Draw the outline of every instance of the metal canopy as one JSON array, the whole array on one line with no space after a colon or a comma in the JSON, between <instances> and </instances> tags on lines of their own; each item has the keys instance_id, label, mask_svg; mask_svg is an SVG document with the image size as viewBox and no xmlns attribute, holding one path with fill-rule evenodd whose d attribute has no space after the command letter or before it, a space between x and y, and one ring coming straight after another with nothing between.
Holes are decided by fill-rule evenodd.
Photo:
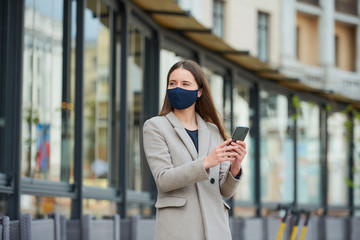
<instances>
[{"instance_id":1,"label":"metal canopy","mask_svg":"<svg viewBox=\"0 0 360 240\"><path fill-rule=\"evenodd\" d=\"M186 37L190 39L194 42L216 53L233 62L241 67L266 80L271 81L275 81L280 85L297 91L310 92L333 101L337 101L347 104L351 104L356 107L360 107L360 103L358 101L349 98L338 93L330 92L313 87L301 82L297 79L286 76L268 64L260 60L256 57L250 55L248 51L239 50L232 47L216 35L212 33L212 31L201 24L191 15L191 13L182 9L172 0L131 0L149 14L158 23L165 28L180 32Z\"/></svg>"},{"instance_id":2,"label":"metal canopy","mask_svg":"<svg viewBox=\"0 0 360 240\"><path fill-rule=\"evenodd\" d=\"M186 14L182 15L176 14L178 13L172 14L165 13L167 14L159 13L155 13L151 14L155 21L156 21L161 25L166 28L173 29L171 30L186 31L208 31L210 30L204 27L204 26L197 22L195 18L191 16L187 16Z\"/></svg>"}]
</instances>

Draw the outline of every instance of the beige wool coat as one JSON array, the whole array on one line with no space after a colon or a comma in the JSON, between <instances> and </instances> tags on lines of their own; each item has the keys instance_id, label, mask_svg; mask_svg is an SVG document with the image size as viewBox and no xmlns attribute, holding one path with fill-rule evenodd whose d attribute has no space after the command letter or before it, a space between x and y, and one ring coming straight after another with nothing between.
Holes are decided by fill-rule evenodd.
<instances>
[{"instance_id":1,"label":"beige wool coat","mask_svg":"<svg viewBox=\"0 0 360 240\"><path fill-rule=\"evenodd\" d=\"M231 239L228 214L229 206L223 201L222 197L228 198L232 197L240 181L234 178L229 171L230 162L224 162L206 171L203 164L203 160L216 146L220 144L223 140L216 125L206 122L197 114L198 132L198 153L190 137L174 113L171 112L165 116L156 116L146 121L143 128L144 138L144 148L148 163L156 183L158 194L156 205L156 221L155 240L162 240L224 240Z\"/></svg>"}]
</instances>

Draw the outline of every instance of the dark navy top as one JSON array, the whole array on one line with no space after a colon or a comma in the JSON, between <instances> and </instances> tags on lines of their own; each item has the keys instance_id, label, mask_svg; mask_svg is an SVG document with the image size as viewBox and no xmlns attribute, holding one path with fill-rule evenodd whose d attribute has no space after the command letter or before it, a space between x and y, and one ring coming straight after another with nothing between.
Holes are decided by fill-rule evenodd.
<instances>
[{"instance_id":1,"label":"dark navy top","mask_svg":"<svg viewBox=\"0 0 360 240\"><path fill-rule=\"evenodd\" d=\"M191 130L185 129L189 135L193 142L195 146L197 151L198 151L198 130Z\"/></svg>"},{"instance_id":2,"label":"dark navy top","mask_svg":"<svg viewBox=\"0 0 360 240\"><path fill-rule=\"evenodd\" d=\"M185 129L189 135L193 142L195 146L197 151L198 151L198 130L191 130ZM238 179L241 177L242 173L242 168L241 168L238 174L235 178Z\"/></svg>"}]
</instances>

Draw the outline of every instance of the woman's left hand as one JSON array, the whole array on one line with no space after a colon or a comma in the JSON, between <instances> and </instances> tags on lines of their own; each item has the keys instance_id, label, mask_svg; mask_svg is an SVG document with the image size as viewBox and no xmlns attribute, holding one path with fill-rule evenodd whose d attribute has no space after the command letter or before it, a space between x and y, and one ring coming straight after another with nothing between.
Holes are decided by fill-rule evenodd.
<instances>
[{"instance_id":1,"label":"woman's left hand","mask_svg":"<svg viewBox=\"0 0 360 240\"><path fill-rule=\"evenodd\" d=\"M241 164L247 152L246 149L246 144L244 141L240 141L238 140L235 142L231 142L231 145L236 147L233 151L237 153L236 157L235 155L235 160L232 162L231 167L231 172L234 177L237 176L241 168Z\"/></svg>"}]
</instances>

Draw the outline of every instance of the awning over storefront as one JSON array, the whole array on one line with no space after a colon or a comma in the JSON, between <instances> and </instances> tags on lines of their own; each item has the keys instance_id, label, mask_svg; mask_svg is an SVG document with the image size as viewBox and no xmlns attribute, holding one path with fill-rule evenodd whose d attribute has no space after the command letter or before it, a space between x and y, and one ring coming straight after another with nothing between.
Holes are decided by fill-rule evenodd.
<instances>
[{"instance_id":1,"label":"awning over storefront","mask_svg":"<svg viewBox=\"0 0 360 240\"><path fill-rule=\"evenodd\" d=\"M207 28L198 22L195 18L191 16L191 13L180 8L177 3L172 0L133 0L134 3L150 14L153 19L163 27L169 29L179 32L192 41L229 60L237 64L243 68L252 72L256 75L268 81L274 81L280 85L297 91L308 92L333 101L341 102L347 104L351 104L356 107L360 107L360 103L338 93L325 91L308 85L302 82L298 79L291 78L283 74L277 69L275 69L268 64L261 61L256 57L250 55L248 51L239 50L232 47L216 35L212 33L211 29Z\"/></svg>"}]
</instances>

